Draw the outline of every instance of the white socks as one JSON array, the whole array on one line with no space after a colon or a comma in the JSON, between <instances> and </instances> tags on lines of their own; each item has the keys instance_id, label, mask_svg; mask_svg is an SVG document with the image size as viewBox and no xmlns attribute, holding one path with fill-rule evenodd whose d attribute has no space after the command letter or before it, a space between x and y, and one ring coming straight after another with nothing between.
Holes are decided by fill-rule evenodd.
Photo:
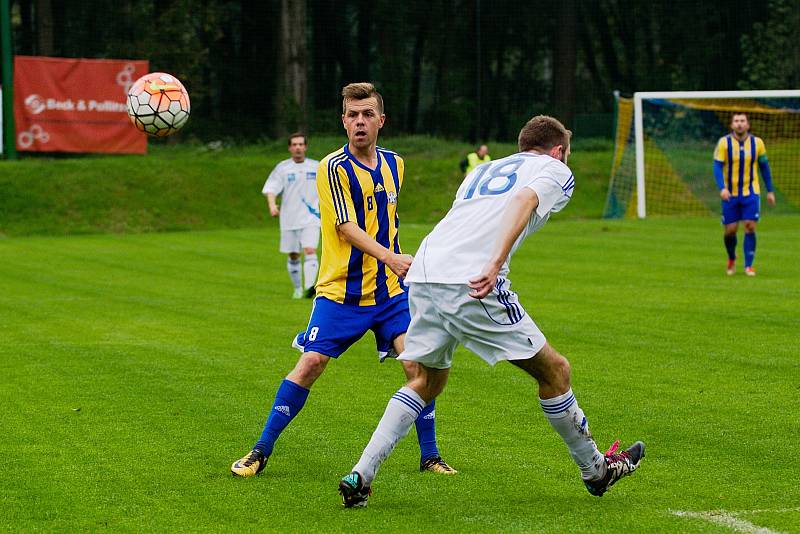
<instances>
[{"instance_id":1,"label":"white socks","mask_svg":"<svg viewBox=\"0 0 800 534\"><path fill-rule=\"evenodd\" d=\"M301 274L301 263L299 259L295 260L289 259L287 261L287 270L291 279L294 289L300 289L302 285Z\"/></svg>"},{"instance_id":2,"label":"white socks","mask_svg":"<svg viewBox=\"0 0 800 534\"><path fill-rule=\"evenodd\" d=\"M304 259L303 268L305 284L305 290L315 286L318 268L318 259L316 254L307 254Z\"/></svg>"},{"instance_id":3,"label":"white socks","mask_svg":"<svg viewBox=\"0 0 800 534\"><path fill-rule=\"evenodd\" d=\"M541 406L552 427L557 431L566 444L572 457L580 469L584 480L596 479L605 475L605 465L604 456L598 449L590 433L587 421L570 388L565 394L549 399L540 399Z\"/></svg>"},{"instance_id":4,"label":"white socks","mask_svg":"<svg viewBox=\"0 0 800 534\"><path fill-rule=\"evenodd\" d=\"M391 398L381 419L358 463L354 466L353 471L360 473L363 478L365 486L370 486L381 464L390 454L399 440L406 436L425 405L424 401L413 389L404 386Z\"/></svg>"}]
</instances>

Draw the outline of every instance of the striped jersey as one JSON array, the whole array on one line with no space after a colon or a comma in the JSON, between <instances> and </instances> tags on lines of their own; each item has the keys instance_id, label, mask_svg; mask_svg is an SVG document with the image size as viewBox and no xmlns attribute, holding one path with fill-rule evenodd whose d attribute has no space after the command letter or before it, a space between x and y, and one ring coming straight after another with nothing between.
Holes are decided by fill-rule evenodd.
<instances>
[{"instance_id":1,"label":"striped jersey","mask_svg":"<svg viewBox=\"0 0 800 534\"><path fill-rule=\"evenodd\" d=\"M404 175L404 161L395 153L377 146L377 166L371 169L359 162L345 146L322 159L317 170L317 188L320 202L322 253L316 294L340 303L363 306L379 304L405 291L405 287L395 274L381 262L349 244L337 231L338 225L352 221L383 246L400 254L398 230L397 202Z\"/></svg>"},{"instance_id":2,"label":"striped jersey","mask_svg":"<svg viewBox=\"0 0 800 534\"><path fill-rule=\"evenodd\" d=\"M714 154L714 160L723 163L723 169L725 185L730 192L732 196L760 195L758 161L759 157L766 156L765 144L761 138L751 135L740 141L732 134L728 134L718 141Z\"/></svg>"}]
</instances>

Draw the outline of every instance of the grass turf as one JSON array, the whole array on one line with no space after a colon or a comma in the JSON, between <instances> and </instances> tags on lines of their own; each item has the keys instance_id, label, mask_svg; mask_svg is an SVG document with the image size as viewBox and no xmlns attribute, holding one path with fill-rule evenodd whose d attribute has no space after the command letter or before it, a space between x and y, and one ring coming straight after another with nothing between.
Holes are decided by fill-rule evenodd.
<instances>
[{"instance_id":1,"label":"grass turf","mask_svg":"<svg viewBox=\"0 0 800 534\"><path fill-rule=\"evenodd\" d=\"M759 226L758 278L726 277L719 224L711 218L632 221L555 220L523 246L511 263L514 288L551 343L571 359L576 393L600 445L644 439L648 448L641 470L598 500L585 491L563 444L541 415L533 382L508 364L491 368L460 348L449 384L437 406L440 446L446 459L461 472L455 478L420 474L413 431L384 465L367 510L342 510L335 483L354 463L402 376L396 361L378 365L371 334L331 366L315 386L303 413L286 429L265 472L257 479L234 479L228 472L230 463L246 452L258 436L278 383L297 359L289 340L307 321L310 301L292 301L276 228L157 234L0 239L0 455L3 459L0 522L1 530L310 531L597 531L720 531L720 527L701 519L677 517L670 511L763 511L745 516L753 524L787 532L800 532L800 498L794 474L800 428L797 337L800 265L795 239L800 216L766 217ZM405 249L413 251L429 225L403 225Z\"/></svg>"}]
</instances>

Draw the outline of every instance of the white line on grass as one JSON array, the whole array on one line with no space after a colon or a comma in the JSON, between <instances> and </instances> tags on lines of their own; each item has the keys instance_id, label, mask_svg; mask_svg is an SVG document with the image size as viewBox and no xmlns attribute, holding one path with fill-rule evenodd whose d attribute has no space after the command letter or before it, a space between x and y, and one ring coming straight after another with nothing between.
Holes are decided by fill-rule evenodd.
<instances>
[{"instance_id":1,"label":"white line on grass","mask_svg":"<svg viewBox=\"0 0 800 534\"><path fill-rule=\"evenodd\" d=\"M800 512L800 507L793 507L795 508L771 509L759 509L743 511L735 512L735 515L753 514L768 513L779 513Z\"/></svg>"},{"instance_id":2,"label":"white line on grass","mask_svg":"<svg viewBox=\"0 0 800 534\"><path fill-rule=\"evenodd\" d=\"M714 511L697 512L685 511L670 511L674 515L680 517L696 518L705 520L731 529L735 531L750 534L781 534L781 532L764 527L757 526L746 520L737 517L739 514L770 513L780 513L791 512L800 510L800 508L786 508L788 509L770 510L753 510L733 513L722 510Z\"/></svg>"}]
</instances>

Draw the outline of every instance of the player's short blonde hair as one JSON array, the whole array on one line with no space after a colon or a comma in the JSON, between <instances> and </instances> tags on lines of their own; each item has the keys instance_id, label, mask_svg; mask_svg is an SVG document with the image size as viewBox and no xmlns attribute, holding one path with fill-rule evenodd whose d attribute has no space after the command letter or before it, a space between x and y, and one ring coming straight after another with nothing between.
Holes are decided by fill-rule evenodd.
<instances>
[{"instance_id":1,"label":"player's short blonde hair","mask_svg":"<svg viewBox=\"0 0 800 534\"><path fill-rule=\"evenodd\" d=\"M572 132L566 128L560 121L550 116L542 115L538 115L529 120L523 127L520 132L518 139L519 151L524 152L534 149L543 150L549 150L557 145L561 145L565 147L569 146Z\"/></svg>"},{"instance_id":2,"label":"player's short blonde hair","mask_svg":"<svg viewBox=\"0 0 800 534\"><path fill-rule=\"evenodd\" d=\"M346 105L349 100L363 100L372 97L376 98L379 114L384 114L384 108L382 96L378 93L373 84L366 82L360 82L358 83L352 83L346 86L342 89L343 105L343 113L346 113Z\"/></svg>"}]
</instances>

